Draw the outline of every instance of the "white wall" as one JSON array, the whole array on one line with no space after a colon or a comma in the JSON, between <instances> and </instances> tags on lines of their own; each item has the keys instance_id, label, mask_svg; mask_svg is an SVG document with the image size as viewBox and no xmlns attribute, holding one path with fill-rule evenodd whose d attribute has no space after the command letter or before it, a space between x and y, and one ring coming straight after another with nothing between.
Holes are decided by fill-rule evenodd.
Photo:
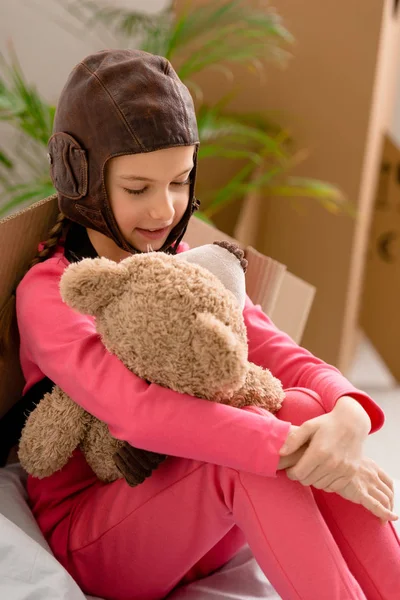
<instances>
[{"instance_id":1,"label":"white wall","mask_svg":"<svg viewBox=\"0 0 400 600\"><path fill-rule=\"evenodd\" d=\"M12 41L27 79L35 83L38 89L48 101L55 102L66 79L73 66L88 54L114 44L113 39L104 28L97 28L97 33L86 29L78 22L69 16L64 7L74 2L64 0L0 0L0 52L7 56L7 44ZM107 6L124 7L151 12L162 8L169 2L166 0L107 0ZM75 31L75 36L71 31Z\"/></svg>"}]
</instances>

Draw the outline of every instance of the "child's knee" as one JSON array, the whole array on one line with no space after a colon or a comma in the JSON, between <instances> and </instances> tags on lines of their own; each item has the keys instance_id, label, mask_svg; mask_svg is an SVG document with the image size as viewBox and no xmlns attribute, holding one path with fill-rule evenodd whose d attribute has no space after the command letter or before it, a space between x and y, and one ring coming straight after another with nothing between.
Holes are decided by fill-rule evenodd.
<instances>
[{"instance_id":1,"label":"child's knee","mask_svg":"<svg viewBox=\"0 0 400 600\"><path fill-rule=\"evenodd\" d=\"M295 425L300 425L306 421L327 413L318 394L312 390L304 388L291 388L286 390L285 391L285 398L282 407L278 412L276 416L282 420L288 421Z\"/></svg>"}]
</instances>

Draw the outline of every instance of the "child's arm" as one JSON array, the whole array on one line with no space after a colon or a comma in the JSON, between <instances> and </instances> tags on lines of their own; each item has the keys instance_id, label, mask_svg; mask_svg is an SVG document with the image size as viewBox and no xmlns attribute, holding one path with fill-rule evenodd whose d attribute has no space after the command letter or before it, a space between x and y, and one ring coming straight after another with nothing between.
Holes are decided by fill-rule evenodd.
<instances>
[{"instance_id":1,"label":"child's arm","mask_svg":"<svg viewBox=\"0 0 400 600\"><path fill-rule=\"evenodd\" d=\"M88 412L107 424L112 435L137 447L163 454L185 457L270 476L275 475L279 460L279 450L286 439L290 425L265 412L261 415L181 394L154 384L150 385L133 374L115 357L106 350L95 329L93 319L78 314L62 302L58 288L61 275L67 264L63 258L55 257L32 268L20 284L17 294L17 313L21 339L21 361L25 376L29 381L38 370L49 378Z\"/></svg>"},{"instance_id":2,"label":"child's arm","mask_svg":"<svg viewBox=\"0 0 400 600\"><path fill-rule=\"evenodd\" d=\"M384 423L384 413L377 404L366 394L354 387L337 369L317 358L303 348L299 346L287 335L277 329L269 318L264 314L259 306L254 306L251 300L247 297L244 312L244 316L247 328L249 347L249 360L263 367L270 369L274 376L281 380L284 389L295 387L303 387L313 390L318 393L327 411L331 411L340 397L349 396L358 401L368 414L372 423L371 432L378 430Z\"/></svg>"}]
</instances>

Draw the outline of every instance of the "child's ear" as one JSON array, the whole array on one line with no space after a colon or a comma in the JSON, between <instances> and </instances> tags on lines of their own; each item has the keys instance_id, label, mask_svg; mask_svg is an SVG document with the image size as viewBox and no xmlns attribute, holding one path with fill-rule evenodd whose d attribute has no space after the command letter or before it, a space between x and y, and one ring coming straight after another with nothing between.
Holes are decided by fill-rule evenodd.
<instances>
[{"instance_id":1,"label":"child's ear","mask_svg":"<svg viewBox=\"0 0 400 600\"><path fill-rule=\"evenodd\" d=\"M95 316L112 301L115 297L123 292L129 278L129 273L126 267L103 257L102 258L84 259L80 262L71 264L65 271L60 280L60 291L63 301L72 308L84 314L89 314Z\"/></svg>"}]
</instances>

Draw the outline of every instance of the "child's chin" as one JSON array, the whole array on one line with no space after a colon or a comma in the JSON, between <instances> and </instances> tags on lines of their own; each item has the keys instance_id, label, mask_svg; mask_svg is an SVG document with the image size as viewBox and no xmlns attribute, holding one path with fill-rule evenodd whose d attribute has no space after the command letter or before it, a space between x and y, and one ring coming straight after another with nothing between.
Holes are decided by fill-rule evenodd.
<instances>
[{"instance_id":1,"label":"child's chin","mask_svg":"<svg viewBox=\"0 0 400 600\"><path fill-rule=\"evenodd\" d=\"M136 239L131 242L134 247L141 252L156 251L160 250L161 248L164 244L166 240L166 237L165 239L153 240L148 240L147 242L143 240L138 240Z\"/></svg>"}]
</instances>

